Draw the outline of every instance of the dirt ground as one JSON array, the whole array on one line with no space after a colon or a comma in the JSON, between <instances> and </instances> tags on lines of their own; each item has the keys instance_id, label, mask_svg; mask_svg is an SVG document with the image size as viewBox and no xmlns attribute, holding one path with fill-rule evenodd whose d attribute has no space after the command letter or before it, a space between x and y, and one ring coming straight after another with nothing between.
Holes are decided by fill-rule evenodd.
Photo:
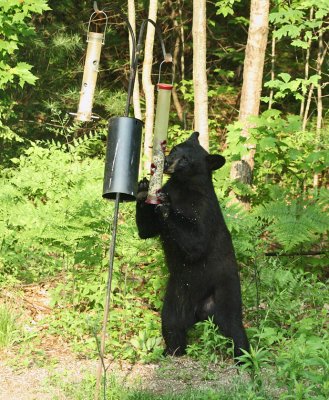
<instances>
[{"instance_id":1,"label":"dirt ground","mask_svg":"<svg viewBox=\"0 0 329 400\"><path fill-rule=\"evenodd\" d=\"M49 335L47 331L48 325L42 321L51 312L49 290L52 284L46 283L41 285L27 285L14 292L3 290L1 294L0 302L8 304L18 310L24 321L29 321L25 329L37 334L38 338L37 345L27 354L20 354L21 348L14 346L0 352L0 400L41 400L66 399L62 389L63 384L77 384L87 377L96 374L98 360L78 359L76 354L71 351L68 344L59 337ZM228 365L223 368L212 364L204 365L187 357L181 357L167 360L158 364L132 364L125 362L105 362L109 365L108 375L113 374L121 383L127 387L149 390L153 393L177 392L192 388L202 389L207 388L221 388L231 384L237 376L237 371L232 365Z\"/></svg>"},{"instance_id":2,"label":"dirt ground","mask_svg":"<svg viewBox=\"0 0 329 400\"><path fill-rule=\"evenodd\" d=\"M200 389L224 387L231 384L237 374L233 368L223 369L213 367L206 370L198 363L186 358L182 358L169 363L165 368L157 364L137 364L133 365L126 363L112 364L109 370L109 374L113 373L125 386L135 388L148 390L153 393L161 394L166 392L177 393L187 389L194 388ZM97 361L83 360L62 360L54 366L46 366L40 367L36 366L16 368L10 367L4 362L0 360L0 400L51 400L55 398L61 400L66 398L61 389L61 382L75 384L81 382L86 375L95 373L97 366ZM210 380L205 380L205 374L211 376Z\"/></svg>"}]
</instances>

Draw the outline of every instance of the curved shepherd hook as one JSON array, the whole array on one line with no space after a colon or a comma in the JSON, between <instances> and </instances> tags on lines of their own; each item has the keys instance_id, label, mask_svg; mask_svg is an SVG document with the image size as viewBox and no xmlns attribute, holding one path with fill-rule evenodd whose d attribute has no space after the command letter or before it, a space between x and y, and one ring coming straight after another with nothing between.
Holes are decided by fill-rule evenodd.
<instances>
[{"instance_id":1,"label":"curved shepherd hook","mask_svg":"<svg viewBox=\"0 0 329 400\"><path fill-rule=\"evenodd\" d=\"M128 95L127 99L125 112L125 116L128 116L130 104L135 82L136 74L140 56L142 46L142 42L145 28L148 23L151 23L154 27L161 45L163 56L163 62L172 63L172 55L166 52L165 44L163 39L161 30L157 23L152 20L148 18L148 19L143 20L140 31L136 51L133 53L131 70L128 88ZM133 32L130 24L128 20L126 20L129 29Z\"/></svg>"},{"instance_id":2,"label":"curved shepherd hook","mask_svg":"<svg viewBox=\"0 0 329 400\"><path fill-rule=\"evenodd\" d=\"M95 399L99 399L99 392L102 374L102 369L104 372L104 398L106 398L106 374L107 368L104 361L106 330L110 307L111 290L113 271L114 257L117 229L118 217L120 198L120 192L115 192L115 205L114 209L112 233L111 242L109 250L108 278L107 280L106 295L104 307L104 314L101 337L100 343L97 342L99 354L99 361L96 379ZM161 46L164 60L161 64L164 62L168 62L172 63L172 55L166 52L165 46L160 28L153 20L149 19L143 20L139 35L137 46L136 45L136 39L130 23L126 17L120 12L126 23L131 36L133 45L132 47L131 68L129 80L127 100L125 110L125 117L129 117L129 109L132 95L141 51L144 32L147 23L151 23L155 27ZM95 11L98 10L97 2L94 2L94 7Z\"/></svg>"}]
</instances>

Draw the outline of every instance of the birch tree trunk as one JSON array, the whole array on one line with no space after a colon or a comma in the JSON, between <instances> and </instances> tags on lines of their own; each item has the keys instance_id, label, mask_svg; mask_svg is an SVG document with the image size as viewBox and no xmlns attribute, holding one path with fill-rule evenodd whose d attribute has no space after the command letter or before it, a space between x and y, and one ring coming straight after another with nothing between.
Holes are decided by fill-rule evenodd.
<instances>
[{"instance_id":1,"label":"birch tree trunk","mask_svg":"<svg viewBox=\"0 0 329 400\"><path fill-rule=\"evenodd\" d=\"M271 55L271 80L274 81L275 77L275 62L276 40L274 34L275 31L273 29L272 36ZM270 96L268 109L270 109L272 108L274 93L273 87L270 92Z\"/></svg>"},{"instance_id":2,"label":"birch tree trunk","mask_svg":"<svg viewBox=\"0 0 329 400\"><path fill-rule=\"evenodd\" d=\"M169 7L171 8L171 19L174 27L174 31L177 32L177 35L174 48L173 57L173 75L175 78L177 71L178 59L180 48L180 30L177 17L177 13L174 7L174 4L172 0L168 0L167 2ZM177 91L175 86L173 86L172 91L172 93L173 103L176 109L177 115L180 121L182 122L183 120L183 109L179 99Z\"/></svg>"},{"instance_id":3,"label":"birch tree trunk","mask_svg":"<svg viewBox=\"0 0 329 400\"><path fill-rule=\"evenodd\" d=\"M307 46L305 63L304 72L304 79L307 80L308 80L309 76L309 68L310 56L310 52L312 44L312 38L309 38L307 42ZM305 104L306 88L305 90L305 94L303 90L303 92L302 97L303 95L303 98L301 102L300 113L300 115L301 119L304 115L305 108ZM312 21L313 17L314 8L312 7L311 6L310 13L310 21Z\"/></svg>"},{"instance_id":4,"label":"birch tree trunk","mask_svg":"<svg viewBox=\"0 0 329 400\"><path fill-rule=\"evenodd\" d=\"M239 120L243 125L242 136L249 138L249 128L252 126L248 120L250 116L255 116L259 115L260 99L262 87L263 72L268 33L269 0L251 0L250 22L244 63L243 82L240 105ZM242 160L234 163L231 168L231 178L247 184L252 184L252 174L254 166L254 160L255 148L247 143L248 149L248 154L242 157ZM248 199L236 199L243 204L246 208L250 208Z\"/></svg>"},{"instance_id":5,"label":"birch tree trunk","mask_svg":"<svg viewBox=\"0 0 329 400\"><path fill-rule=\"evenodd\" d=\"M317 74L319 75L319 79L317 91L317 112L316 135L316 143L317 147L319 146L321 137L321 133L323 113L322 90L322 64L321 60L323 56L324 49L323 36L323 29L321 26L319 33L318 45L317 68ZM315 172L313 179L313 184L314 188L319 187L319 175Z\"/></svg>"},{"instance_id":6,"label":"birch tree trunk","mask_svg":"<svg viewBox=\"0 0 329 400\"><path fill-rule=\"evenodd\" d=\"M209 148L208 121L208 91L206 67L206 0L193 0L193 24L192 28L193 42L193 73L194 95L194 129L200 133L200 143L207 151Z\"/></svg>"},{"instance_id":7,"label":"birch tree trunk","mask_svg":"<svg viewBox=\"0 0 329 400\"><path fill-rule=\"evenodd\" d=\"M323 45L322 37L321 40L321 42L319 37L319 46L318 51L317 64L316 68L317 72L320 76L321 78L322 70L322 65L324 61L326 54L328 50L328 45L324 50ZM313 82L310 86L306 104L303 119L302 130L305 131L307 125L310 107L312 99L315 84L314 86ZM318 98L320 97L320 112L318 107L318 111L317 122L317 127L320 120L320 118L322 122L322 117L321 118L319 117L320 113L322 115L322 88L320 88L320 92L318 90Z\"/></svg>"},{"instance_id":8,"label":"birch tree trunk","mask_svg":"<svg viewBox=\"0 0 329 400\"><path fill-rule=\"evenodd\" d=\"M175 85L172 90L172 95L174 106L175 106L178 117L181 122L183 121L183 109L178 96ZM173 57L173 74L175 77L176 73L176 69L178 57L180 40L179 35L176 39Z\"/></svg>"},{"instance_id":9,"label":"birch tree trunk","mask_svg":"<svg viewBox=\"0 0 329 400\"><path fill-rule=\"evenodd\" d=\"M137 69L133 93L133 105L135 119L136 118L141 120L142 118L140 102L140 91L139 86L138 71ZM132 27L134 33L136 38L136 32L135 11L135 1L133 0L128 0L128 19ZM130 62L132 62L132 41L129 33L129 46Z\"/></svg>"},{"instance_id":10,"label":"birch tree trunk","mask_svg":"<svg viewBox=\"0 0 329 400\"><path fill-rule=\"evenodd\" d=\"M184 33L183 16L183 12L182 7L183 9L183 3L182 5L181 0L178 0L179 13L180 19L180 32L182 48L181 53L181 79L184 80L185 78L185 37Z\"/></svg>"},{"instance_id":11,"label":"birch tree trunk","mask_svg":"<svg viewBox=\"0 0 329 400\"><path fill-rule=\"evenodd\" d=\"M143 89L145 98L145 107L144 152L145 161L144 162L144 169L149 172L152 156L152 139L154 120L154 86L152 83L151 76L153 57L153 48L155 32L155 28L152 24L148 23L145 44L142 78ZM148 18L156 22L157 12L157 0L150 0L149 5L149 11Z\"/></svg>"}]
</instances>

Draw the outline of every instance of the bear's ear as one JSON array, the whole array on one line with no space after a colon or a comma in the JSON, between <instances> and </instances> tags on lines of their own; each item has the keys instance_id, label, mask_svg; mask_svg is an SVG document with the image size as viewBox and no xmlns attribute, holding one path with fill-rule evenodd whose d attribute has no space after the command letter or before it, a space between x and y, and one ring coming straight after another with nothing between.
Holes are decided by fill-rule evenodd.
<instances>
[{"instance_id":1,"label":"bear's ear","mask_svg":"<svg viewBox=\"0 0 329 400\"><path fill-rule=\"evenodd\" d=\"M188 141L199 143L198 136L199 138L199 132L193 132L189 138Z\"/></svg>"},{"instance_id":2,"label":"bear's ear","mask_svg":"<svg viewBox=\"0 0 329 400\"><path fill-rule=\"evenodd\" d=\"M224 157L220 155L213 155L209 154L206 156L206 160L209 170L216 170L220 168L224 165L226 161Z\"/></svg>"}]
</instances>

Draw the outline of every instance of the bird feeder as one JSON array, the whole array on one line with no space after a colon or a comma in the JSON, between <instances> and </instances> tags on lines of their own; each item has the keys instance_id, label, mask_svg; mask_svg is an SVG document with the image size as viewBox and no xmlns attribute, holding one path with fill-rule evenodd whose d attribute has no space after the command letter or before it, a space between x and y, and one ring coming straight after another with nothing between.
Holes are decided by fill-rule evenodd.
<instances>
[{"instance_id":1,"label":"bird feeder","mask_svg":"<svg viewBox=\"0 0 329 400\"><path fill-rule=\"evenodd\" d=\"M112 118L109 122L109 129L108 133L103 188L103 198L124 201L132 201L136 199L141 144L142 136L142 122L138 119L129 116L129 107L134 85L141 47L144 29L148 21L154 25L159 37L163 53L164 59L160 65L159 79L160 79L161 67L164 62L172 62L172 56L166 52L161 33L158 26L152 20L148 19L143 21L136 50L136 54L133 53L133 59L129 82L125 116ZM165 141L167 132L170 102L170 91L163 85L158 85L159 95L157 109L157 121L156 125L158 128L157 135L159 143Z\"/></svg>"},{"instance_id":2,"label":"bird feeder","mask_svg":"<svg viewBox=\"0 0 329 400\"><path fill-rule=\"evenodd\" d=\"M123 117L115 117L109 120L109 128L107 142L106 156L103 189L103 198L110 199L115 199L117 193L120 193L120 200L127 201L135 200L137 189L138 174L142 133L142 122L138 119L131 117L125 116Z\"/></svg>"},{"instance_id":3,"label":"bird feeder","mask_svg":"<svg viewBox=\"0 0 329 400\"><path fill-rule=\"evenodd\" d=\"M87 49L83 76L78 109L75 119L79 121L89 121L93 118L95 118L92 114L93 99L97 80L101 50L105 42L105 37L108 21L107 14L103 11L96 10L98 11L93 12L89 20L87 36ZM105 27L102 33L89 31L91 24L94 20L95 16L99 17L104 15L105 21Z\"/></svg>"},{"instance_id":4,"label":"bird feeder","mask_svg":"<svg viewBox=\"0 0 329 400\"><path fill-rule=\"evenodd\" d=\"M151 167L151 175L146 203L151 204L160 204L159 192L162 186L162 181L166 146L167 142L167 135L169 119L170 106L171 94L173 86L172 84L164 83L160 83L161 71L162 64L165 62L173 62L170 60L165 60L160 64L159 79L157 86L158 91L156 111L153 140L153 157Z\"/></svg>"}]
</instances>

